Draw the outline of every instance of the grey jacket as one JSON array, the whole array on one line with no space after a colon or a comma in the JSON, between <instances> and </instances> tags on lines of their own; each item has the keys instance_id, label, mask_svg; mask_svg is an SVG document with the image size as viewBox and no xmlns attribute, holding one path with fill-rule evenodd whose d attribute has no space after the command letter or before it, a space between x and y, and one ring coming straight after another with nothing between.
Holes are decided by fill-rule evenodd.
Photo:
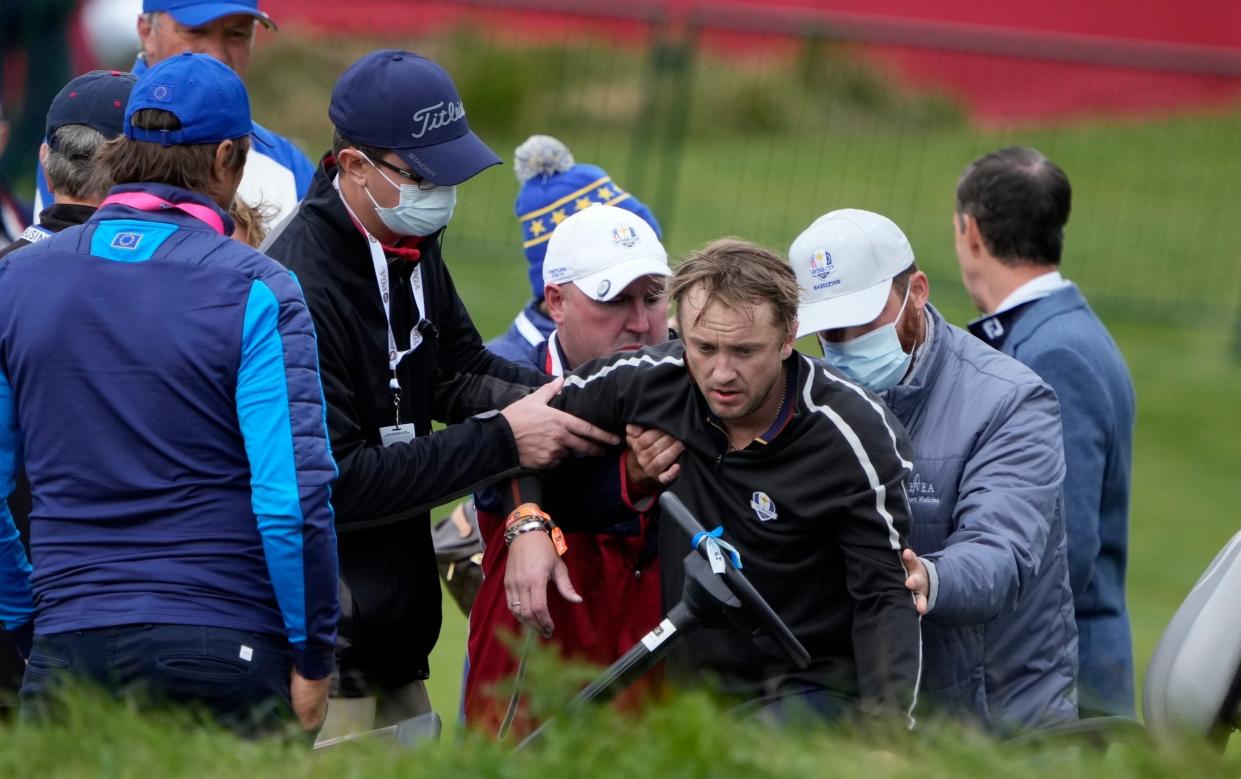
<instances>
[{"instance_id":1,"label":"grey jacket","mask_svg":"<svg viewBox=\"0 0 1241 779\"><path fill-rule=\"evenodd\" d=\"M1029 369L948 323L928 304L933 335L910 380L882 395L914 442L915 462L908 489L913 513L912 548L935 565L935 598L923 626L924 654L923 701L931 708L971 719L999 733L1076 719L1077 634L1068 574L1061 492L1065 472L1058 402L1052 390Z\"/></svg>"}]
</instances>

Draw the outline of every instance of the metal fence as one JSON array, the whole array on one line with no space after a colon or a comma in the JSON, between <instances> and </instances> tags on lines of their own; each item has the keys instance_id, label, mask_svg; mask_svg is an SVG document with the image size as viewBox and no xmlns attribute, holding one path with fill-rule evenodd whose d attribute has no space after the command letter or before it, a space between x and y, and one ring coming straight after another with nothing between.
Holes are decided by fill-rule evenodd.
<instances>
[{"instance_id":1,"label":"metal fence","mask_svg":"<svg viewBox=\"0 0 1241 779\"><path fill-rule=\"evenodd\" d=\"M676 255L722 234L743 235L781 250L815 217L837 207L864 207L887 214L906 230L941 299L964 306L949 229L954 181L969 160L1006 144L1033 144L1064 167L1074 184L1074 206L1063 268L1110 317L1213 322L1237 318L1241 288L1231 217L1241 208L1241 48L1134 41L829 11L786 3L692 0L568 2L564 0L458 0L446 2L264 0L264 6L283 23L280 35L262 40L248 78L258 117L316 152L329 139L324 108L333 79L353 57L379 40L428 52L450 68L474 123L504 157L530 133L551 133L568 142L578 160L601 164L628 190L649 203L665 226L668 246ZM513 258L499 278L520 281L520 234L511 210L517 186L512 177L490 173L469 184L453 228L459 259L484 263Z\"/></svg>"},{"instance_id":2,"label":"metal fence","mask_svg":"<svg viewBox=\"0 0 1241 779\"><path fill-rule=\"evenodd\" d=\"M542 57L556 62L536 69L540 82L487 128L501 150L535 131L565 135L579 160L602 163L626 188L651 204L666 228L669 247L680 252L722 233L743 235L782 249L814 217L833 208L855 206L881 211L903 226L941 294L960 297L949 227L954 179L973 157L1007 144L1035 145L1067 169L1076 191L1063 268L1111 316L1192 320L1234 316L1241 284L1231 226L1241 195L1241 49L1026 32L964 24L932 23L750 3L580 3L516 1L444 3L461 11L439 29L461 24L477 31L468 55L437 49L465 79L464 91L481 93L469 110L486 115L480 103ZM495 231L502 214L471 214L480 232L467 246L490 256L511 249L515 229ZM470 196L502 208L516 190L513 180L494 176Z\"/></svg>"}]
</instances>

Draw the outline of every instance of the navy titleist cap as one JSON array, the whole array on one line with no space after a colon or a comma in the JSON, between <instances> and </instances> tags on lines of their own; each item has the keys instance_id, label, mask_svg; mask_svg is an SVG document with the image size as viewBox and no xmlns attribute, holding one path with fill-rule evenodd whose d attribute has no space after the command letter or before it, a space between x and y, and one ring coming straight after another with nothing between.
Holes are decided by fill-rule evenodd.
<instances>
[{"instance_id":1,"label":"navy titleist cap","mask_svg":"<svg viewBox=\"0 0 1241 779\"><path fill-rule=\"evenodd\" d=\"M469 129L464 108L451 78L439 65L410 51L380 50L366 55L349 67L333 88L328 118L342 135L353 142L397 152L417 175L435 184L456 185L501 162L500 158Z\"/></svg>"},{"instance_id":2,"label":"navy titleist cap","mask_svg":"<svg viewBox=\"0 0 1241 779\"><path fill-rule=\"evenodd\" d=\"M116 71L95 70L74 78L64 86L52 101L46 120L45 136L50 147L56 151L55 133L62 127L69 125L83 125L93 128L107 139L115 138L122 134L127 103L132 89L138 78L132 74Z\"/></svg>"},{"instance_id":3,"label":"navy titleist cap","mask_svg":"<svg viewBox=\"0 0 1241 779\"><path fill-rule=\"evenodd\" d=\"M248 15L257 19L270 29L276 29L276 25L267 14L258 9L258 0L225 0L221 1L193 0L143 0L143 13L162 12L169 12L177 22L189 26L204 25L218 18L233 15Z\"/></svg>"},{"instance_id":4,"label":"navy titleist cap","mask_svg":"<svg viewBox=\"0 0 1241 779\"><path fill-rule=\"evenodd\" d=\"M133 140L159 143L164 146L212 143L253 135L268 146L272 144L271 138L252 123L247 92L239 77L228 67L209 55L186 52L163 60L146 70L137 80L129 99L124 118L124 135ZM154 130L134 127L131 122L133 115L143 109L158 109L172 113L181 123L180 130Z\"/></svg>"}]
</instances>

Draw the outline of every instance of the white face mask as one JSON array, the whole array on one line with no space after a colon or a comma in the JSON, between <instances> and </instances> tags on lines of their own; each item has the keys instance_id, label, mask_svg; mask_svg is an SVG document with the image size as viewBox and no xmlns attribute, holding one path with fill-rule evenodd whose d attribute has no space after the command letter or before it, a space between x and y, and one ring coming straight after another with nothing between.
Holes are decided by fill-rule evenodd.
<instances>
[{"instance_id":1,"label":"white face mask","mask_svg":"<svg viewBox=\"0 0 1241 779\"><path fill-rule=\"evenodd\" d=\"M876 393L881 393L897 385L904 376L913 356L903 350L896 327L905 309L909 295L908 287L898 315L894 321L871 332L850 340L841 342L829 342L819 336L825 361L859 384Z\"/></svg>"},{"instance_id":2,"label":"white face mask","mask_svg":"<svg viewBox=\"0 0 1241 779\"><path fill-rule=\"evenodd\" d=\"M398 235L407 236L426 236L447 225L451 218L456 204L456 186L438 186L425 191L416 184L398 184L392 181L368 157L362 155L391 186L399 191L398 205L389 208L380 206L368 190L363 188L375 209L376 214L386 227Z\"/></svg>"}]
</instances>

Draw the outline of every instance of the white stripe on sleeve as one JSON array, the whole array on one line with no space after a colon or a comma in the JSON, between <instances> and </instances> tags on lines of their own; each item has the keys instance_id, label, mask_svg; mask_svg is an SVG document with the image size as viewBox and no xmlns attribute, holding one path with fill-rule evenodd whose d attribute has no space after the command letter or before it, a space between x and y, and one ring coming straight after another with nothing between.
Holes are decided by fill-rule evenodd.
<instances>
[{"instance_id":1,"label":"white stripe on sleeve","mask_svg":"<svg viewBox=\"0 0 1241 779\"><path fill-rule=\"evenodd\" d=\"M564 388L573 387L583 388L590 383L606 376L619 368L635 368L640 365L647 364L653 366L665 365L684 366L684 358L669 355L656 359L649 354L622 359L604 366L597 371L585 377L571 375L565 378Z\"/></svg>"},{"instance_id":2,"label":"white stripe on sleeve","mask_svg":"<svg viewBox=\"0 0 1241 779\"><path fill-rule=\"evenodd\" d=\"M890 547L899 553L901 549L900 535L895 527L893 518L886 508L886 487L880 480L873 464L860 439L852 427L831 407L814 404L811 392L815 372L813 364L803 388L803 397L807 408L814 412L822 414L832 422L848 443L876 496L876 512L886 524ZM888 428L895 449L895 436L890 427ZM897 457L904 462L897 451ZM832 378L827 371L822 372Z\"/></svg>"},{"instance_id":3,"label":"white stripe on sleeve","mask_svg":"<svg viewBox=\"0 0 1241 779\"><path fill-rule=\"evenodd\" d=\"M847 388L856 393L876 411L887 430L895 452L903 467L913 470L913 463L903 458L896 443L896 435L894 430L888 422L887 417L880 405L874 400L862 389L851 382L843 380L824 368L809 357L802 355L809 367L812 374L817 370L823 374L829 381Z\"/></svg>"}]
</instances>

